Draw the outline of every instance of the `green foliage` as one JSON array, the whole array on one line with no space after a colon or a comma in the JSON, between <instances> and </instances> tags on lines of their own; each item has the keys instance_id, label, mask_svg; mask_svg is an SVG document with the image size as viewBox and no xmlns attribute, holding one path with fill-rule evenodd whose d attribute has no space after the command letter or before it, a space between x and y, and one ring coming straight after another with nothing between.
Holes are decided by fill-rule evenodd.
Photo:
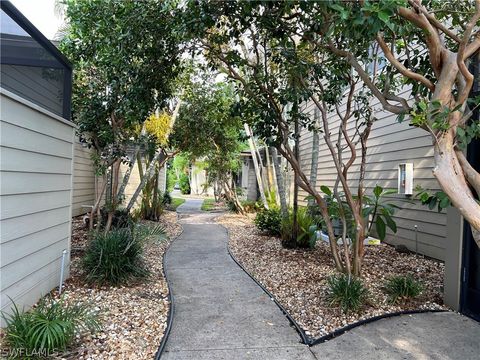
<instances>
[{"instance_id":1,"label":"green foliage","mask_svg":"<svg viewBox=\"0 0 480 360\"><path fill-rule=\"evenodd\" d=\"M100 326L96 315L87 304L68 304L61 299L57 300L50 298L42 298L36 306L27 312L20 312L16 305L13 303L12 314L1 313L6 325L4 341L9 348L13 350L17 349L22 350L27 353L47 353L51 354L56 351L65 350L74 340L76 334L83 330L87 330L92 332L99 330Z\"/></svg>"},{"instance_id":2,"label":"green foliage","mask_svg":"<svg viewBox=\"0 0 480 360\"><path fill-rule=\"evenodd\" d=\"M98 159L103 159L96 165L103 167L112 160L120 158L126 154L126 147L139 128L155 110L164 108L172 94L174 82L180 70L180 48L181 40L178 36L172 2L165 2L161 7L156 0L136 1L87 1L65 0L65 14L68 27L60 46L64 54L73 62L74 72L72 99L72 118L78 126L78 132L89 147L93 147L99 154Z\"/></svg>"},{"instance_id":3,"label":"green foliage","mask_svg":"<svg viewBox=\"0 0 480 360\"><path fill-rule=\"evenodd\" d=\"M291 210L288 216L282 218L280 232L281 230L282 245L285 247L314 248L317 240L317 232L318 228L314 218L311 217L307 209L303 207L298 207L297 218L298 233L296 234L294 227L294 218L293 213Z\"/></svg>"},{"instance_id":4,"label":"green foliage","mask_svg":"<svg viewBox=\"0 0 480 360\"><path fill-rule=\"evenodd\" d=\"M427 190L423 189L420 185L417 185L415 189L417 193L414 197L421 201L422 205L426 205L432 211L436 206L438 213L445 209L451 206L451 202L447 194L442 191L437 191L439 192L432 193Z\"/></svg>"},{"instance_id":5,"label":"green foliage","mask_svg":"<svg viewBox=\"0 0 480 360\"><path fill-rule=\"evenodd\" d=\"M180 190L182 194L190 194L191 192L189 176L186 174L182 173L179 177L179 184Z\"/></svg>"},{"instance_id":6,"label":"green foliage","mask_svg":"<svg viewBox=\"0 0 480 360\"><path fill-rule=\"evenodd\" d=\"M129 228L135 225L136 219L125 209L121 208L114 211L113 213L112 228L122 229L123 228ZM106 224L109 210L107 207L101 208L101 227L104 228Z\"/></svg>"},{"instance_id":7,"label":"green foliage","mask_svg":"<svg viewBox=\"0 0 480 360\"><path fill-rule=\"evenodd\" d=\"M145 266L143 258L144 246L144 236L139 236L143 233L138 231L138 226L134 228L127 228L113 229L107 233L101 232L95 233L89 243L82 261L84 271L87 282L96 283L100 285L108 284L113 285L123 284L132 279L143 278L148 275L148 271Z\"/></svg>"},{"instance_id":8,"label":"green foliage","mask_svg":"<svg viewBox=\"0 0 480 360\"><path fill-rule=\"evenodd\" d=\"M173 197L172 200L171 204L169 206L170 209L174 211L181 205L185 202L185 199L181 198L177 198Z\"/></svg>"},{"instance_id":9,"label":"green foliage","mask_svg":"<svg viewBox=\"0 0 480 360\"><path fill-rule=\"evenodd\" d=\"M259 211L263 209L263 204L259 203L261 202L250 200L242 200L240 202L244 209L246 213L254 213Z\"/></svg>"},{"instance_id":10,"label":"green foliage","mask_svg":"<svg viewBox=\"0 0 480 360\"><path fill-rule=\"evenodd\" d=\"M282 217L280 209L274 207L269 209L263 209L258 212L254 220L255 224L259 230L267 233L274 236L280 236L281 232L282 222Z\"/></svg>"},{"instance_id":11,"label":"green foliage","mask_svg":"<svg viewBox=\"0 0 480 360\"><path fill-rule=\"evenodd\" d=\"M239 212L239 209L238 209L236 204L234 200L232 199L226 199L226 204L227 208L230 212L237 213Z\"/></svg>"},{"instance_id":12,"label":"green foliage","mask_svg":"<svg viewBox=\"0 0 480 360\"><path fill-rule=\"evenodd\" d=\"M345 274L338 274L340 275L335 275L328 278L328 283L329 289L328 298L331 305L339 306L344 313L355 312L359 310L365 303L368 297L368 291L363 284L360 278Z\"/></svg>"},{"instance_id":13,"label":"green foliage","mask_svg":"<svg viewBox=\"0 0 480 360\"><path fill-rule=\"evenodd\" d=\"M398 192L393 189L384 189L377 184L373 190L373 196L364 195L363 201L364 205L362 212L365 218L371 217L371 219L368 228L368 233L369 235L374 222L376 233L380 240L384 240L386 235L386 229L387 227L395 233L397 232L397 226L393 217L395 210L400 208L399 207L383 198L388 195L395 194Z\"/></svg>"},{"instance_id":14,"label":"green foliage","mask_svg":"<svg viewBox=\"0 0 480 360\"><path fill-rule=\"evenodd\" d=\"M163 194L162 199L162 203L165 205L170 205L172 202L172 198L169 192L167 191L164 193Z\"/></svg>"},{"instance_id":15,"label":"green foliage","mask_svg":"<svg viewBox=\"0 0 480 360\"><path fill-rule=\"evenodd\" d=\"M209 198L206 199L205 198L202 204L201 209L201 210L206 211L211 211L215 209L215 203L216 205L215 199Z\"/></svg>"},{"instance_id":16,"label":"green foliage","mask_svg":"<svg viewBox=\"0 0 480 360\"><path fill-rule=\"evenodd\" d=\"M414 279L412 275L397 275L399 276L394 276L388 279L385 284L385 290L389 296L389 298L392 303L396 303L400 301L405 301L416 297L420 295L423 290L423 287L421 283Z\"/></svg>"},{"instance_id":17,"label":"green foliage","mask_svg":"<svg viewBox=\"0 0 480 360\"><path fill-rule=\"evenodd\" d=\"M165 199L163 194L161 192L153 193L148 196L142 196L139 208L133 211L134 213L133 217L136 219L142 219L147 220L158 221L158 220L163 212L166 204L164 202Z\"/></svg>"}]
</instances>

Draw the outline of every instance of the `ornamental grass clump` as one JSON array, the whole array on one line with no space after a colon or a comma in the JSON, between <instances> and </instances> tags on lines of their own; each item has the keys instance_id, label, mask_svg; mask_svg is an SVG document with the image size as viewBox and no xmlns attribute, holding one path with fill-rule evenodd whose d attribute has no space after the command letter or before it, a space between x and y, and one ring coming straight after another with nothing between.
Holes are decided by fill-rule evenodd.
<instances>
[{"instance_id":1,"label":"ornamental grass clump","mask_svg":"<svg viewBox=\"0 0 480 360\"><path fill-rule=\"evenodd\" d=\"M338 306L341 308L344 313L356 312L364 305L368 297L368 291L359 278L345 274L338 274L340 275L335 275L328 278L328 284L329 288L328 299L331 305Z\"/></svg>"},{"instance_id":2,"label":"ornamental grass clump","mask_svg":"<svg viewBox=\"0 0 480 360\"><path fill-rule=\"evenodd\" d=\"M396 303L409 300L414 298L420 295L423 290L423 285L418 281L414 279L411 274L404 276L400 275L391 277L386 281L385 288L386 293L389 295L389 301L392 303Z\"/></svg>"},{"instance_id":3,"label":"ornamental grass clump","mask_svg":"<svg viewBox=\"0 0 480 360\"><path fill-rule=\"evenodd\" d=\"M107 233L101 232L95 234L86 249L82 264L87 282L94 283L101 285L118 285L123 284L132 279L144 278L148 275L148 271L145 265L143 256L144 252L145 238L147 237L147 233L143 227L137 225L132 228L113 229Z\"/></svg>"},{"instance_id":4,"label":"ornamental grass clump","mask_svg":"<svg viewBox=\"0 0 480 360\"><path fill-rule=\"evenodd\" d=\"M99 330L100 326L96 315L87 304L67 304L62 299L56 300L49 298L42 298L36 306L29 311L22 313L14 303L11 314L1 313L6 325L4 341L10 353L15 357L16 352L20 356L41 355L41 357L48 355L52 355L56 352L63 351L74 342L75 335L83 331L88 331L93 332Z\"/></svg>"}]
</instances>

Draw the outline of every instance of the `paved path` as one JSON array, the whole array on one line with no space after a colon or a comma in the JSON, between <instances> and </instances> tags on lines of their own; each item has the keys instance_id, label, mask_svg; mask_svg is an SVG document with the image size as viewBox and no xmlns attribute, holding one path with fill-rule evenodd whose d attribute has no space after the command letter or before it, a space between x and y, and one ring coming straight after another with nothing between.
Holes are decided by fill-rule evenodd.
<instances>
[{"instance_id":1,"label":"paved path","mask_svg":"<svg viewBox=\"0 0 480 360\"><path fill-rule=\"evenodd\" d=\"M339 360L347 359L364 360L378 359L399 360L428 360L432 359L441 360L480 360L480 324L471 319L453 312L445 313L429 313L406 315L379 320L366 325L355 328L349 332L325 343L311 347L312 351L317 355L318 359Z\"/></svg>"},{"instance_id":2,"label":"paved path","mask_svg":"<svg viewBox=\"0 0 480 360\"><path fill-rule=\"evenodd\" d=\"M178 210L184 232L171 246L166 255L166 270L174 298L175 309L172 329L161 359L192 360L245 360L249 359L276 360L354 359L359 360L381 359L396 360L404 359L421 360L480 360L480 324L456 313L432 313L409 315L380 320L354 329L330 341L309 348L301 343L298 335L278 308L265 294L238 266L229 256L227 250L228 237L224 228L213 222L214 214L199 211L202 200L188 199Z\"/></svg>"},{"instance_id":3,"label":"paved path","mask_svg":"<svg viewBox=\"0 0 480 360\"><path fill-rule=\"evenodd\" d=\"M216 359L241 360L247 359L278 360L316 360L308 347L300 343L300 337L279 309L253 280L249 278L228 255L227 248L228 239L225 229L212 221L216 214L200 212L201 200L189 199L177 209L184 230L182 235L174 241L166 255L166 274L171 285L175 308L172 328L161 359L178 359L212 360Z\"/></svg>"}]
</instances>

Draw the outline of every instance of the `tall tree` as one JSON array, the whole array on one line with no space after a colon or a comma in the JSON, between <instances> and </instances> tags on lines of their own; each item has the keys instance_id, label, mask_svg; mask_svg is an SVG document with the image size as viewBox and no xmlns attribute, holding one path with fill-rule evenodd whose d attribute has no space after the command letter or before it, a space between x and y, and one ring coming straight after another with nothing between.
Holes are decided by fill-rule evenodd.
<instances>
[{"instance_id":1,"label":"tall tree","mask_svg":"<svg viewBox=\"0 0 480 360\"><path fill-rule=\"evenodd\" d=\"M109 213L108 228L115 210L119 204L117 193L119 188L118 173L122 161L131 164L136 159L127 153L131 135L137 126L142 124L155 109L164 107L172 92L171 84L178 72L179 64L179 42L175 32L173 9L168 2L159 7L159 2L154 0L138 1L83 1L65 0L68 27L61 45L62 49L74 63L73 118L78 125L78 130L82 138L95 150L98 168L112 168L113 175L107 196Z\"/></svg>"},{"instance_id":2,"label":"tall tree","mask_svg":"<svg viewBox=\"0 0 480 360\"><path fill-rule=\"evenodd\" d=\"M367 232L362 213L363 181L358 181L356 188L349 185L348 171L357 158L355 135L363 137L360 161L364 164L366 160L364 149L371 125L367 103L363 94L356 95L355 89L358 84L358 76L351 73L349 64L323 52L315 56L311 55L316 49L307 42L280 27L277 19L287 15L292 2L232 2L206 3L189 3L185 15L188 19L191 36L196 39L210 63L224 72L232 80L238 84L239 90L238 110L242 113L242 117L249 120L256 134L275 147L293 168L299 186L314 198L326 223L333 258L338 269L349 273L360 274L363 255L363 243ZM289 105L301 103L310 99L320 111L322 127L345 197L345 202L354 215L354 232L350 234L355 246L351 250L344 241L344 249L339 249L325 194L311 185L289 142L296 137L294 127L296 122L305 129L312 130L313 120L297 106ZM340 127L338 135L348 144L349 156L342 156L343 147L337 151L332 141L328 114L332 111L339 111L346 122L358 127L355 134L349 134L346 127ZM342 111L337 105L347 91L347 107ZM294 23L296 19L292 17L290 22ZM322 61L321 67L318 61L319 57Z\"/></svg>"},{"instance_id":3,"label":"tall tree","mask_svg":"<svg viewBox=\"0 0 480 360\"><path fill-rule=\"evenodd\" d=\"M480 194L480 174L466 160L464 150L471 140L480 136L480 124L471 118L474 108L480 107L480 98L468 99L475 78L469 68L479 63L480 37L480 0L450 1L392 0L367 1L352 1L306 2L289 2L275 18L279 28L306 41L317 49L326 49L339 58L346 60L386 110L399 115L400 122L406 117L410 120L410 124L426 131L431 135L435 164L433 172L441 187L453 204L470 224L474 238L480 247L480 205L477 199ZM372 62L371 48L381 48L381 60L387 63L379 73L367 65ZM405 87L411 90L405 97Z\"/></svg>"}]
</instances>

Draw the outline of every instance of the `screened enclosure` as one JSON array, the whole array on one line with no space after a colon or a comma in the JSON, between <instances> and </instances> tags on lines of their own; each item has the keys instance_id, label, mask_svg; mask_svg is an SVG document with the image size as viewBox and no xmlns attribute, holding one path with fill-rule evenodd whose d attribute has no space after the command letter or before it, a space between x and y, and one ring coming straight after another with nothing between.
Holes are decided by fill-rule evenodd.
<instances>
[{"instance_id":1,"label":"screened enclosure","mask_svg":"<svg viewBox=\"0 0 480 360\"><path fill-rule=\"evenodd\" d=\"M1 87L26 99L66 119L70 119L70 102L72 69L69 63L53 44L49 41L15 8L8 2L2 1L0 13L1 35Z\"/></svg>"}]
</instances>

